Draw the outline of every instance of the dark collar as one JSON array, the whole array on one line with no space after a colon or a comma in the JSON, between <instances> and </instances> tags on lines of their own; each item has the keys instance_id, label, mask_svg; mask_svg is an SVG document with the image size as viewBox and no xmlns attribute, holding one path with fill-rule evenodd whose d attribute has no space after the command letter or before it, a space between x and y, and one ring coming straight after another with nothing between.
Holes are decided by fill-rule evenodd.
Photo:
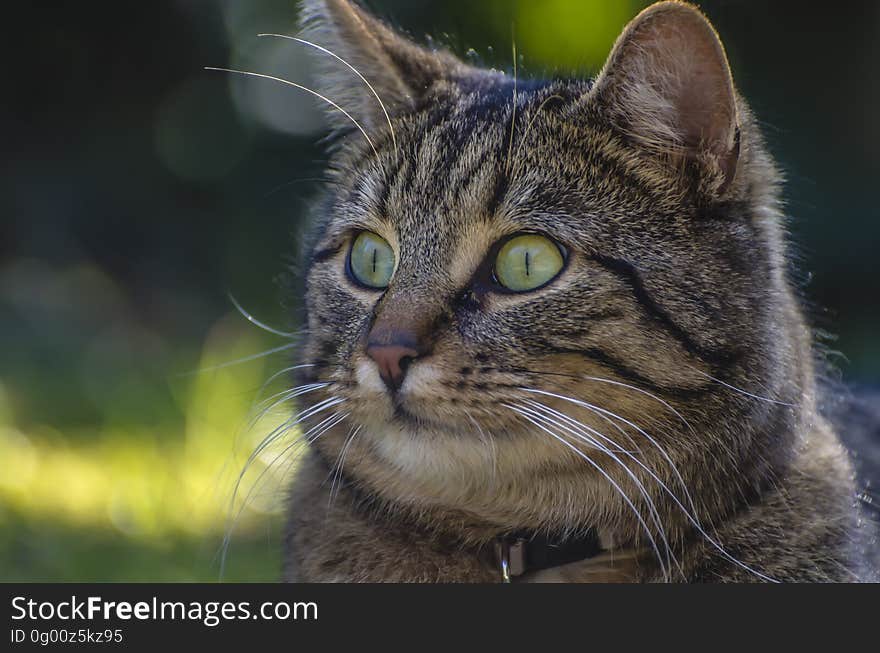
<instances>
[{"instance_id":1,"label":"dark collar","mask_svg":"<svg viewBox=\"0 0 880 653\"><path fill-rule=\"evenodd\" d=\"M495 558L501 574L502 582L508 583L526 573L547 569L591 558L602 552L597 532L593 528L582 535L563 538L555 538L540 534L523 531L499 536L494 543Z\"/></svg>"}]
</instances>

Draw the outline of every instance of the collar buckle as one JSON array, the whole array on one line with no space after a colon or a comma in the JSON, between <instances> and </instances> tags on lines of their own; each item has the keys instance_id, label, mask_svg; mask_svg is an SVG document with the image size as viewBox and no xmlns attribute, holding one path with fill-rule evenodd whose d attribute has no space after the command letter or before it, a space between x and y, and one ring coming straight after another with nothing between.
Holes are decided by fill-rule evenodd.
<instances>
[{"instance_id":1,"label":"collar buckle","mask_svg":"<svg viewBox=\"0 0 880 653\"><path fill-rule=\"evenodd\" d=\"M500 570L503 583L511 583L513 578L523 575L527 571L526 540L520 537L511 538L506 536L496 538L494 544L495 558Z\"/></svg>"}]
</instances>

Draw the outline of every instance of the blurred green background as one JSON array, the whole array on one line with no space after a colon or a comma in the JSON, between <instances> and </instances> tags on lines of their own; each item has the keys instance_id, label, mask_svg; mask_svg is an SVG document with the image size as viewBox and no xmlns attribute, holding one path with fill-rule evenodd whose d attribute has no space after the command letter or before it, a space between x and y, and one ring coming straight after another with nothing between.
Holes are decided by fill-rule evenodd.
<instances>
[{"instance_id":1,"label":"blurred green background","mask_svg":"<svg viewBox=\"0 0 880 653\"><path fill-rule=\"evenodd\" d=\"M298 12L294 0L157 0L133 3L19 3L6 9L5 69L0 207L0 580L217 580L224 534L231 531L224 580L269 580L278 578L282 488L291 464L272 464L280 450L268 450L253 463L233 504L232 489L252 447L286 416L287 405L276 406L255 425L248 424L256 404L284 384L260 390L266 378L289 363L289 349L231 364L288 342L257 329L236 313L226 294L231 293L257 318L280 328L296 328L296 298L285 297L276 280L297 249L297 226L306 203L317 191L324 159L322 115L311 97L281 85L204 71L205 66L243 67L309 84L310 74L302 45L256 37L261 32L293 33ZM880 227L876 196L880 125L880 2L827 3L715 1L701 3L725 41L738 85L751 101L789 181L786 194L800 269L815 326L837 335L835 361L848 381L876 386L880 380L880 267L877 262ZM512 37L517 42L520 74L595 74L623 24L647 3L634 0L403 0L374 1L369 6L421 40L428 35L474 61L510 71Z\"/></svg>"}]
</instances>

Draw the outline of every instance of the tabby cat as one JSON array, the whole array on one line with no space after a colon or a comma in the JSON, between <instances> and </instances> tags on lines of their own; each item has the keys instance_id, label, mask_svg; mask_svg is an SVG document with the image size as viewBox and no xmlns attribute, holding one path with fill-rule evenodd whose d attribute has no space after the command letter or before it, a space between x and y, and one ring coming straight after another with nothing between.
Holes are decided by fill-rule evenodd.
<instances>
[{"instance_id":1,"label":"tabby cat","mask_svg":"<svg viewBox=\"0 0 880 653\"><path fill-rule=\"evenodd\" d=\"M541 582L678 581L850 581L875 579L869 556L878 547L876 534L858 511L852 467L836 432L819 413L813 337L789 277L778 172L746 103L735 89L721 41L703 13L684 2L660 2L643 11L622 31L597 79L527 80L466 64L447 51L418 46L349 0L305 0L303 31L322 67L318 91L332 100L336 135L324 197L317 203L305 278L306 336L297 368L298 424L309 445L291 489L284 576L291 581Z\"/></svg>"}]
</instances>

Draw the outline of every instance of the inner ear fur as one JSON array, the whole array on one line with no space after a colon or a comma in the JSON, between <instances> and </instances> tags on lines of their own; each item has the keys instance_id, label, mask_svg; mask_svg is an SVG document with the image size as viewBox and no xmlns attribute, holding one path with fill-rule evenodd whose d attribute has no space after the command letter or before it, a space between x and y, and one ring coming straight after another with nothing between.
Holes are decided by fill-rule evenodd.
<instances>
[{"instance_id":1,"label":"inner ear fur","mask_svg":"<svg viewBox=\"0 0 880 653\"><path fill-rule=\"evenodd\" d=\"M727 188L735 175L739 153L739 133L736 98L732 78L724 48L716 32L706 17L695 7L684 2L668 1L650 6L633 19L618 38L590 94L616 127L641 146L656 153L677 166L689 160L697 164L701 173L713 179L712 187L721 192Z\"/></svg>"}]
</instances>

